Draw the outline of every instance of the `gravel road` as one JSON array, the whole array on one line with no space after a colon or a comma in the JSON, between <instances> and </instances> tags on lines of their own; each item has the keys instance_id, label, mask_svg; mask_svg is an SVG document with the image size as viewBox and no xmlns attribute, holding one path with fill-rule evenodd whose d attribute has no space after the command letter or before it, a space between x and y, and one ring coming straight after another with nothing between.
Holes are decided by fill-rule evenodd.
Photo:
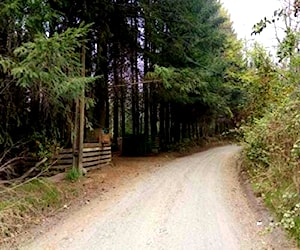
<instances>
[{"instance_id":1,"label":"gravel road","mask_svg":"<svg viewBox=\"0 0 300 250\"><path fill-rule=\"evenodd\" d=\"M272 239L271 235L261 236L264 226L256 223L261 219L251 206L239 183L235 163L235 158L240 149L237 145L231 145L215 148L190 156L179 158L161 167L147 176L139 176L137 181L130 183L121 190L117 191L105 199L97 199L92 201L87 205L79 210L72 213L57 225L53 227L30 243L23 245L20 249L149 249L261 249L292 249L278 238Z\"/></svg>"}]
</instances>

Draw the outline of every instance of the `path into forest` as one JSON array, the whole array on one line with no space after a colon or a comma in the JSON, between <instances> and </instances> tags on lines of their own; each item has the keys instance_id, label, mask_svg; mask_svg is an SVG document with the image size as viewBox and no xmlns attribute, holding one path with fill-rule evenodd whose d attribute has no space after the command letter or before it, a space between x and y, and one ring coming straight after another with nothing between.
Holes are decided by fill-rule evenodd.
<instances>
[{"instance_id":1,"label":"path into forest","mask_svg":"<svg viewBox=\"0 0 300 250\"><path fill-rule=\"evenodd\" d=\"M236 167L236 160L240 147L233 145L228 146L218 147L199 153L176 159L159 168L147 176L139 175L137 181L127 183L122 189L112 194L106 199L94 199L86 206L69 214L66 218L31 242L24 245L20 249L139 249L248 249L292 249L282 238L272 235L260 235L268 221L257 212L240 184Z\"/></svg>"}]
</instances>

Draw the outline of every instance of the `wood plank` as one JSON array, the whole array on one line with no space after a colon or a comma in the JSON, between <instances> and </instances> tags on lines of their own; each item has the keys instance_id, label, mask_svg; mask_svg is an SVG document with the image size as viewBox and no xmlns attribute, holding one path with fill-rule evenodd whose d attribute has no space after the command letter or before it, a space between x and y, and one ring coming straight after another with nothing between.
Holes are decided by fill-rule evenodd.
<instances>
[{"instance_id":1,"label":"wood plank","mask_svg":"<svg viewBox=\"0 0 300 250\"><path fill-rule=\"evenodd\" d=\"M100 152L111 152L111 150L100 150Z\"/></svg>"},{"instance_id":2,"label":"wood plank","mask_svg":"<svg viewBox=\"0 0 300 250\"><path fill-rule=\"evenodd\" d=\"M95 150L111 150L111 146L105 145L103 145L103 146L97 143L90 143L88 144L83 144L85 145L83 150L87 152L89 152ZM73 152L72 148L68 148L66 149L61 149L59 153L57 154L73 154Z\"/></svg>"},{"instance_id":3,"label":"wood plank","mask_svg":"<svg viewBox=\"0 0 300 250\"><path fill-rule=\"evenodd\" d=\"M111 155L111 152L103 152L99 155Z\"/></svg>"},{"instance_id":4,"label":"wood plank","mask_svg":"<svg viewBox=\"0 0 300 250\"><path fill-rule=\"evenodd\" d=\"M86 162L90 162L101 159L107 161L111 161L111 148L110 144L106 144L94 143L84 143L83 156L84 157L83 161ZM72 167L73 161L73 152L72 148L68 148L66 149L62 149L59 153L59 154L54 156L52 160L52 162L56 161L55 166L62 166L63 169L66 165L71 165Z\"/></svg>"},{"instance_id":5,"label":"wood plank","mask_svg":"<svg viewBox=\"0 0 300 250\"><path fill-rule=\"evenodd\" d=\"M83 167L95 166L100 165L101 161L100 163L100 160L96 161L90 162L83 162Z\"/></svg>"},{"instance_id":6,"label":"wood plank","mask_svg":"<svg viewBox=\"0 0 300 250\"><path fill-rule=\"evenodd\" d=\"M94 152L85 152L83 155L84 159L85 157L100 156L101 154L101 152L100 151L96 151Z\"/></svg>"},{"instance_id":7,"label":"wood plank","mask_svg":"<svg viewBox=\"0 0 300 250\"><path fill-rule=\"evenodd\" d=\"M84 162L83 165L85 167L94 166L98 165L107 164L111 162L110 160L96 160L98 161L88 162Z\"/></svg>"},{"instance_id":8,"label":"wood plank","mask_svg":"<svg viewBox=\"0 0 300 250\"><path fill-rule=\"evenodd\" d=\"M53 159L72 159L73 158L73 154L59 154L61 155L54 156Z\"/></svg>"},{"instance_id":9,"label":"wood plank","mask_svg":"<svg viewBox=\"0 0 300 250\"><path fill-rule=\"evenodd\" d=\"M107 150L105 151L103 150L99 152L104 153L111 153L111 150Z\"/></svg>"},{"instance_id":10,"label":"wood plank","mask_svg":"<svg viewBox=\"0 0 300 250\"><path fill-rule=\"evenodd\" d=\"M102 157L103 156L104 157L108 156L111 157L113 155L111 153L108 153L104 154L99 155Z\"/></svg>"},{"instance_id":11,"label":"wood plank","mask_svg":"<svg viewBox=\"0 0 300 250\"><path fill-rule=\"evenodd\" d=\"M71 160L74 158L72 157L59 157L57 158L53 158L51 159L52 163L53 161L64 160Z\"/></svg>"},{"instance_id":12,"label":"wood plank","mask_svg":"<svg viewBox=\"0 0 300 250\"><path fill-rule=\"evenodd\" d=\"M97 151L101 151L102 148L100 147L96 147L94 148L85 148L84 147L83 152L90 152Z\"/></svg>"},{"instance_id":13,"label":"wood plank","mask_svg":"<svg viewBox=\"0 0 300 250\"><path fill-rule=\"evenodd\" d=\"M95 150L101 150L102 148L102 147L98 145L97 147L85 147L83 148L84 152L86 150L87 152ZM61 154L73 154L73 150L71 149L63 149L58 153Z\"/></svg>"},{"instance_id":14,"label":"wood plank","mask_svg":"<svg viewBox=\"0 0 300 250\"><path fill-rule=\"evenodd\" d=\"M100 157L112 157L111 153L109 154L101 154Z\"/></svg>"},{"instance_id":15,"label":"wood plank","mask_svg":"<svg viewBox=\"0 0 300 250\"><path fill-rule=\"evenodd\" d=\"M112 158L111 155L102 155L100 156L101 160L103 158L110 158L111 159Z\"/></svg>"},{"instance_id":16,"label":"wood plank","mask_svg":"<svg viewBox=\"0 0 300 250\"><path fill-rule=\"evenodd\" d=\"M102 152L98 155L111 155L111 152Z\"/></svg>"},{"instance_id":17,"label":"wood plank","mask_svg":"<svg viewBox=\"0 0 300 250\"><path fill-rule=\"evenodd\" d=\"M73 164L73 159L58 159L55 164L56 165L72 164L71 165Z\"/></svg>"},{"instance_id":18,"label":"wood plank","mask_svg":"<svg viewBox=\"0 0 300 250\"><path fill-rule=\"evenodd\" d=\"M100 156L95 156L97 157L91 157L85 158L84 157L83 162L88 162L100 160Z\"/></svg>"},{"instance_id":19,"label":"wood plank","mask_svg":"<svg viewBox=\"0 0 300 250\"><path fill-rule=\"evenodd\" d=\"M112 153L110 152L103 152L100 154L98 154L102 156L107 155L112 155Z\"/></svg>"},{"instance_id":20,"label":"wood plank","mask_svg":"<svg viewBox=\"0 0 300 250\"><path fill-rule=\"evenodd\" d=\"M110 146L108 147L102 147L102 151L110 150L111 152L111 147Z\"/></svg>"},{"instance_id":21,"label":"wood plank","mask_svg":"<svg viewBox=\"0 0 300 250\"><path fill-rule=\"evenodd\" d=\"M101 147L101 144L99 143L84 143L83 146L84 148L88 148Z\"/></svg>"},{"instance_id":22,"label":"wood plank","mask_svg":"<svg viewBox=\"0 0 300 250\"><path fill-rule=\"evenodd\" d=\"M90 171L96 169L100 169L98 168L111 164L109 163L102 163L97 166L91 166L85 169L88 171Z\"/></svg>"},{"instance_id":23,"label":"wood plank","mask_svg":"<svg viewBox=\"0 0 300 250\"><path fill-rule=\"evenodd\" d=\"M107 161L111 162L111 158L101 158L102 161Z\"/></svg>"}]
</instances>

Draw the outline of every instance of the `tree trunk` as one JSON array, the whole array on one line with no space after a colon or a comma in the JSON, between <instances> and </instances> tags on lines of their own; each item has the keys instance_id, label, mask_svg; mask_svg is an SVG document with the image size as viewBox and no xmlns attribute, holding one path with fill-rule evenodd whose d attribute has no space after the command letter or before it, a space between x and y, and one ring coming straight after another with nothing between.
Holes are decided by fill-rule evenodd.
<instances>
[{"instance_id":1,"label":"tree trunk","mask_svg":"<svg viewBox=\"0 0 300 250\"><path fill-rule=\"evenodd\" d=\"M138 113L136 108L137 106L137 90L136 86L138 85L132 85L131 88L131 109L132 127L132 133L133 135L137 135L138 133L138 126L137 119ZM133 53L132 51L130 60L131 62L131 82L133 83L138 80L136 79L135 81L135 62L134 51Z\"/></svg>"},{"instance_id":2,"label":"tree trunk","mask_svg":"<svg viewBox=\"0 0 300 250\"><path fill-rule=\"evenodd\" d=\"M170 105L168 102L165 108L166 112L165 110L165 142L168 146L171 142L171 128L170 124L172 123L172 119Z\"/></svg>"},{"instance_id":3,"label":"tree trunk","mask_svg":"<svg viewBox=\"0 0 300 250\"><path fill-rule=\"evenodd\" d=\"M159 122L159 126L160 124L159 129L160 143L160 147L163 151L165 148L165 136L166 138L165 133L165 104L166 103L162 102L160 104L160 109L159 109L160 111L159 116L160 114Z\"/></svg>"},{"instance_id":4,"label":"tree trunk","mask_svg":"<svg viewBox=\"0 0 300 250\"><path fill-rule=\"evenodd\" d=\"M121 120L121 134L123 138L125 136L126 128L126 109L125 105L126 99L126 86L122 86L121 89ZM119 82L124 83L123 80L123 78L122 69L120 69L121 71L121 76L120 74L121 81Z\"/></svg>"},{"instance_id":5,"label":"tree trunk","mask_svg":"<svg viewBox=\"0 0 300 250\"><path fill-rule=\"evenodd\" d=\"M151 140L154 141L155 141L155 137L157 136L157 103L156 90L156 86L152 84L150 85L151 97L150 111L150 115L151 133Z\"/></svg>"},{"instance_id":6,"label":"tree trunk","mask_svg":"<svg viewBox=\"0 0 300 250\"><path fill-rule=\"evenodd\" d=\"M104 128L108 128L109 126L108 127L109 118L107 118L107 112L109 115L108 94L108 67L106 58L107 56L107 52L106 45L102 46L99 42L97 47L102 49L103 51L102 52L98 51L97 57L96 74L98 76L103 76L103 78L96 81L95 88L96 105L95 105L93 113L93 119L95 127Z\"/></svg>"},{"instance_id":7,"label":"tree trunk","mask_svg":"<svg viewBox=\"0 0 300 250\"><path fill-rule=\"evenodd\" d=\"M140 115L139 96L139 89L137 84L133 86L135 90L135 105L136 105L135 109L136 113L135 115L136 133L137 135L140 134L141 129L140 128L140 121L139 119ZM136 50L135 53L135 78L137 83L139 80L139 76L138 59L138 55Z\"/></svg>"},{"instance_id":8,"label":"tree trunk","mask_svg":"<svg viewBox=\"0 0 300 250\"><path fill-rule=\"evenodd\" d=\"M146 139L147 140L148 140L149 134L149 95L148 86L149 85L145 84L143 89L144 91L144 135Z\"/></svg>"},{"instance_id":9,"label":"tree trunk","mask_svg":"<svg viewBox=\"0 0 300 250\"><path fill-rule=\"evenodd\" d=\"M114 77L114 85L115 85L114 89L114 93L113 110L113 140L116 145L117 145L117 139L119 136L119 97L118 99L119 93L119 86L118 88L119 82L119 78L117 66L116 59L114 61L113 71Z\"/></svg>"}]
</instances>

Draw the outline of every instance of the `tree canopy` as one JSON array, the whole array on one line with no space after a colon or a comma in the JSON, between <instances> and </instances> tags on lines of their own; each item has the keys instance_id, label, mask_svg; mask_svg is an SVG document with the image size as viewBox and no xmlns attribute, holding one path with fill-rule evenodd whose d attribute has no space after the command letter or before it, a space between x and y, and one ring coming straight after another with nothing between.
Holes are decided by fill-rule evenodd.
<instances>
[{"instance_id":1,"label":"tree canopy","mask_svg":"<svg viewBox=\"0 0 300 250\"><path fill-rule=\"evenodd\" d=\"M192 136L192 132L186 133L182 128L186 127L187 131L197 127L199 134L202 127L208 128L213 120L223 117L231 117L235 108L229 98L233 90L226 77L232 59L228 56L233 49L233 41L237 41L231 27L230 20L217 1L192 0L182 1L159 0L109 1L105 0L83 1L53 1L49 0L27 1L14 0L1 2L0 48L1 54L1 101L1 140L4 147L14 144L22 138L37 134L57 140L64 144L69 143L74 111L74 101L84 85L89 87L84 91L93 104L87 113L86 124L90 127L111 128L115 138L129 134L150 136L154 137L160 135L167 144ZM87 77L80 77L80 48L84 45L87 50L85 65ZM193 113L193 121L182 115L187 112ZM178 108L182 109L182 113L174 112ZM163 138L164 134L168 134L168 138ZM142 83L149 78L150 82ZM169 76L164 77L163 71ZM83 23L90 24L83 27ZM173 114L167 117L166 113ZM111 111L113 123L110 118Z\"/></svg>"}]
</instances>

